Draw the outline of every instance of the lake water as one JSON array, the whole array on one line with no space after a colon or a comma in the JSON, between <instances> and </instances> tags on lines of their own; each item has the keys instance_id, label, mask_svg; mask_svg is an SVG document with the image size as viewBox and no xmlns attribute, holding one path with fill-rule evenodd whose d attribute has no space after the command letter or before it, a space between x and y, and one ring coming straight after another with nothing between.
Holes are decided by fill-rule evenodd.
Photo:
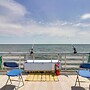
<instances>
[{"instance_id":1,"label":"lake water","mask_svg":"<svg viewBox=\"0 0 90 90\"><path fill-rule=\"evenodd\" d=\"M71 44L34 44L33 48L34 50L34 52L62 52L60 53L65 52L71 52L72 54L73 50L73 45ZM30 52L28 51L32 48L32 44L0 44L0 52ZM90 44L74 44L75 49L76 47L77 52L85 52L89 53L90 51Z\"/></svg>"}]
</instances>

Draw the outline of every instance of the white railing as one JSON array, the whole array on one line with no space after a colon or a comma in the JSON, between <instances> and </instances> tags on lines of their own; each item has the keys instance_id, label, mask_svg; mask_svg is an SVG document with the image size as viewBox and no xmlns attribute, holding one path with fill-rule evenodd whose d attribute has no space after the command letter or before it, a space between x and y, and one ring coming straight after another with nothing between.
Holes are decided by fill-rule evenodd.
<instances>
[{"instance_id":1,"label":"white railing","mask_svg":"<svg viewBox=\"0 0 90 90\"><path fill-rule=\"evenodd\" d=\"M88 61L88 59L89 53L84 53L86 52L82 53L79 53L75 54L71 53L67 53L53 52L34 52L30 57L30 52L0 52L0 54L2 57L2 67L1 65L2 69L4 69L3 62L8 61L15 61L19 63L19 68L22 68L22 64L28 59L34 60L32 61L35 62L33 61L38 59L42 60L46 60L44 59L49 60L51 60L52 63L52 60L58 59L61 63L62 67L62 70L71 70L78 69L80 64L83 63L87 63Z\"/></svg>"}]
</instances>

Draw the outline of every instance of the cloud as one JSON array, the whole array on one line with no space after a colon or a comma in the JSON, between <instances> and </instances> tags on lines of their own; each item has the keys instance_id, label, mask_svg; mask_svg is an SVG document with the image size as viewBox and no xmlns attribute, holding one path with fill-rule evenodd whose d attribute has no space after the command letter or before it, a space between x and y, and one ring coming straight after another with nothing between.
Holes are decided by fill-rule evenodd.
<instances>
[{"instance_id":1,"label":"cloud","mask_svg":"<svg viewBox=\"0 0 90 90\"><path fill-rule=\"evenodd\" d=\"M88 13L83 15L82 14L81 19L90 19L90 13Z\"/></svg>"},{"instance_id":2,"label":"cloud","mask_svg":"<svg viewBox=\"0 0 90 90\"><path fill-rule=\"evenodd\" d=\"M87 27L85 28L89 27L90 29L90 24L86 23L76 23L72 25L76 27L82 27L84 28Z\"/></svg>"},{"instance_id":3,"label":"cloud","mask_svg":"<svg viewBox=\"0 0 90 90\"><path fill-rule=\"evenodd\" d=\"M0 5L10 10L12 14L17 15L24 16L26 13L26 8L22 6L22 5L18 3L13 0L1 0L0 3Z\"/></svg>"},{"instance_id":4,"label":"cloud","mask_svg":"<svg viewBox=\"0 0 90 90\"><path fill-rule=\"evenodd\" d=\"M45 37L43 36L49 37L51 37L54 41L54 37L55 39L56 37L62 41L67 40L68 37L71 41L75 40L77 40L81 41L85 39L90 38L90 34L89 36L90 30L88 28L90 28L90 24L80 23L73 24L75 23L64 21L66 22L61 21L57 21L48 23L36 22L31 18L27 18L29 19L27 20L25 15L28 13L29 13L26 8L22 5L18 3L13 0L1 0L0 2L0 6L2 6L2 12L0 9L0 38L1 36L5 37L9 37L7 36L12 37L12 36L19 37L27 37L31 36L33 37L38 36L42 36L44 39ZM86 30L81 30L82 27L89 27L85 29ZM86 18L83 14L82 18L86 19L87 15ZM88 17L89 19L89 16Z\"/></svg>"},{"instance_id":5,"label":"cloud","mask_svg":"<svg viewBox=\"0 0 90 90\"><path fill-rule=\"evenodd\" d=\"M50 23L46 24L47 25L42 25L42 22L38 23L33 20L29 18L28 22L27 20L26 22L25 15L26 14L28 13L26 8L20 4L16 2L13 0L3 0L1 1L0 2L1 7L2 5L2 10L4 11L0 12L0 36L15 36L22 37L26 35L27 36L43 35L46 35L50 37L68 37L75 36L73 35L77 32L76 31L71 29L71 27L67 26L67 22L66 21L61 23L60 21L56 22L53 22L51 26ZM19 19L22 19L22 22L19 21ZM22 23L23 21L24 23L24 24ZM6 12L8 11L9 13Z\"/></svg>"},{"instance_id":6,"label":"cloud","mask_svg":"<svg viewBox=\"0 0 90 90\"><path fill-rule=\"evenodd\" d=\"M36 23L31 23L31 22L27 25L18 24L8 23L0 23L0 33L5 36L5 35L8 36L6 35L11 35L12 37L12 35L20 37L22 37L26 35L27 36L43 35L45 35L51 37L63 37L67 38L68 37L72 37L76 36L79 30L80 29L78 29L74 27L74 28L71 26L62 26L62 24L56 26L54 25L44 25L46 26Z\"/></svg>"},{"instance_id":7,"label":"cloud","mask_svg":"<svg viewBox=\"0 0 90 90\"><path fill-rule=\"evenodd\" d=\"M0 10L0 20L5 21L15 21L22 18L26 15L27 11L25 7L18 3L13 0L0 0L0 7L3 7L1 9L3 10Z\"/></svg>"}]
</instances>

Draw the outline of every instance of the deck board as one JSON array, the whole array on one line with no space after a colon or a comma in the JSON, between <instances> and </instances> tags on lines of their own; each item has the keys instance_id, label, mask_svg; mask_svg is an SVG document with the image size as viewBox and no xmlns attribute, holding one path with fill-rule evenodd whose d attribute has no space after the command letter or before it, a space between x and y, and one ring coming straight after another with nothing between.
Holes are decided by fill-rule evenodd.
<instances>
[{"instance_id":1,"label":"deck board","mask_svg":"<svg viewBox=\"0 0 90 90\"><path fill-rule=\"evenodd\" d=\"M28 81L30 82L26 81L25 80L27 76L28 75L23 75L23 77L25 85L17 90L89 90L89 86L90 82L88 79L81 77L80 78L81 83L81 87L75 87L74 84L75 86L76 75L62 75L58 76L59 80L58 82L54 82L50 81L44 82L40 81L34 82ZM5 85L7 78L7 76L5 75L0 75L0 88L1 88ZM37 77L37 75L33 78L32 76L32 80L33 79L39 78L37 79L41 78L41 74L40 77ZM50 78L49 74L48 77L45 77L43 74L42 77L44 77L48 79L49 78ZM82 89L83 88L85 89Z\"/></svg>"},{"instance_id":2,"label":"deck board","mask_svg":"<svg viewBox=\"0 0 90 90\"><path fill-rule=\"evenodd\" d=\"M31 73L26 77L25 81L40 81L44 82L51 81L59 81L58 76L54 75L56 74L48 73Z\"/></svg>"}]
</instances>

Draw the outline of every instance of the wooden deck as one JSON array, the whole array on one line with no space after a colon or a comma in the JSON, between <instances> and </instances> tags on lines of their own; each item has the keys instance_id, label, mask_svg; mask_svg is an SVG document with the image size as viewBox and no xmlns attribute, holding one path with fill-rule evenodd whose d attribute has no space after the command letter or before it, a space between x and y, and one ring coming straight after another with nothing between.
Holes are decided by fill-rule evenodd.
<instances>
[{"instance_id":1,"label":"wooden deck","mask_svg":"<svg viewBox=\"0 0 90 90\"><path fill-rule=\"evenodd\" d=\"M49 81L45 82L39 82L41 81L36 82L26 81L25 80L27 76L28 75L24 75L23 74L24 84L26 84L17 90L90 90L89 87L90 81L89 80L82 77L80 77L81 85L81 87L77 86L73 86L75 85L76 75L70 75L65 74L58 76L59 80L58 82L51 82L53 81L47 82ZM12 85L12 88L10 84L7 88L5 85L5 84L7 80L7 76L5 75L0 75L0 90L14 90ZM16 84L18 83L14 83L12 84Z\"/></svg>"}]
</instances>

